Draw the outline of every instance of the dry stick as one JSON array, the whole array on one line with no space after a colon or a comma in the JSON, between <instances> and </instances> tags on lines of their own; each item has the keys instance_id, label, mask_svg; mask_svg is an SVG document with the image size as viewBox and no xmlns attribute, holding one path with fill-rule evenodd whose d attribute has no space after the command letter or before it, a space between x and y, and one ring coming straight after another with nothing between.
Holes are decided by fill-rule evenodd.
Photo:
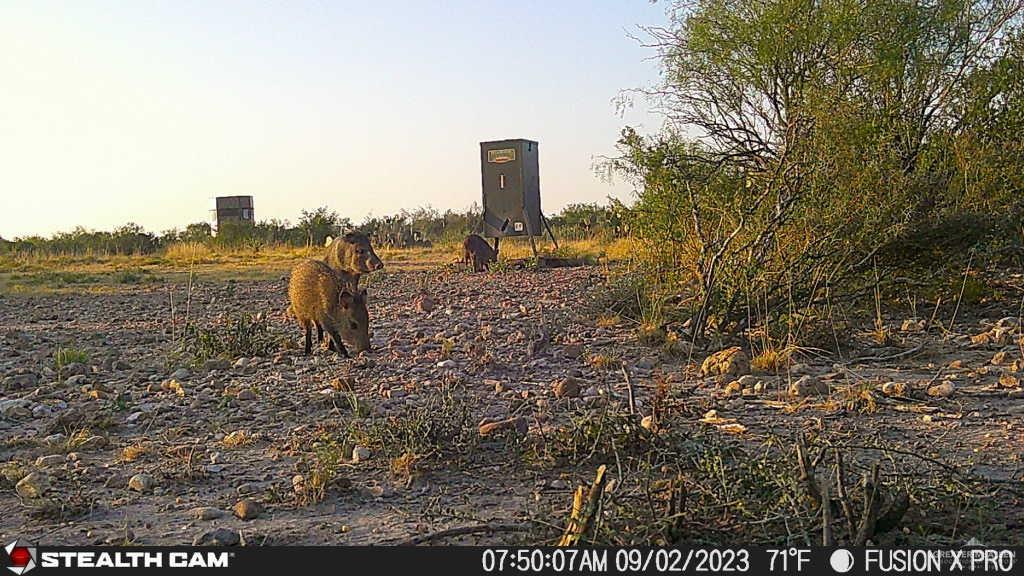
<instances>
[{"instance_id":1,"label":"dry stick","mask_svg":"<svg viewBox=\"0 0 1024 576\"><path fill-rule=\"evenodd\" d=\"M965 270L961 288L951 320L947 333L951 333L961 303L970 269L971 264L973 260L973 252L972 252Z\"/></svg>"},{"instance_id":2,"label":"dry stick","mask_svg":"<svg viewBox=\"0 0 1024 576\"><path fill-rule=\"evenodd\" d=\"M933 314L928 322L927 327L929 330L935 323L938 311L941 304L942 300L941 296L938 296L936 302L935 307L933 310Z\"/></svg>"},{"instance_id":3,"label":"dry stick","mask_svg":"<svg viewBox=\"0 0 1024 576\"><path fill-rule=\"evenodd\" d=\"M911 349L893 355L887 356L852 358L851 361L859 363L862 362L881 362L893 360L913 355L925 348L923 343Z\"/></svg>"},{"instance_id":4,"label":"dry stick","mask_svg":"<svg viewBox=\"0 0 1024 576\"><path fill-rule=\"evenodd\" d=\"M416 536L397 542L383 542L377 545L412 546L434 540L456 536L460 536L485 532L502 532L525 531L531 528L530 523L523 523L519 524L484 524L456 527Z\"/></svg>"},{"instance_id":5,"label":"dry stick","mask_svg":"<svg viewBox=\"0 0 1024 576\"><path fill-rule=\"evenodd\" d=\"M606 466L602 464L598 467L596 475L588 494L585 507L579 507L582 502L582 487L578 490L574 499L573 510L573 515L562 537L559 541L558 546L571 546L579 543L580 539L586 534L593 518L597 513L605 485L606 477Z\"/></svg>"},{"instance_id":6,"label":"dry stick","mask_svg":"<svg viewBox=\"0 0 1024 576\"><path fill-rule=\"evenodd\" d=\"M854 546L859 547L865 546L868 540L874 536L877 519L880 506L879 489L879 465L876 461L871 468L870 474L864 478L863 484L864 488L864 509L854 542Z\"/></svg>"},{"instance_id":7,"label":"dry stick","mask_svg":"<svg viewBox=\"0 0 1024 576\"><path fill-rule=\"evenodd\" d=\"M960 470L954 466L933 458L921 454L916 452L888 447L883 447L866 445L850 444L844 444L843 447L850 449L873 450L910 456L912 456L935 465L943 468L949 472L958 475L962 474Z\"/></svg>"},{"instance_id":8,"label":"dry stick","mask_svg":"<svg viewBox=\"0 0 1024 576\"><path fill-rule=\"evenodd\" d=\"M622 371L624 375L627 388L629 410L631 415L635 415L636 413L634 389L631 381L626 363L622 362Z\"/></svg>"},{"instance_id":9,"label":"dry stick","mask_svg":"<svg viewBox=\"0 0 1024 576\"><path fill-rule=\"evenodd\" d=\"M834 546L834 539L832 529L832 524L833 520L828 485L827 481L822 481L820 487L822 498L822 545L826 547L830 547Z\"/></svg>"},{"instance_id":10,"label":"dry stick","mask_svg":"<svg viewBox=\"0 0 1024 576\"><path fill-rule=\"evenodd\" d=\"M188 324L190 316L190 312L193 289L194 271L194 267L196 251L196 244L193 244L192 249L192 253L190 261L186 305L185 316L183 326L183 337L185 331L187 331Z\"/></svg>"},{"instance_id":11,"label":"dry stick","mask_svg":"<svg viewBox=\"0 0 1024 576\"><path fill-rule=\"evenodd\" d=\"M821 497L814 479L813 470L808 464L806 457L806 441L803 434L799 434L796 450L796 453L800 475L799 480L803 484L809 498L814 506L821 505Z\"/></svg>"},{"instance_id":12,"label":"dry stick","mask_svg":"<svg viewBox=\"0 0 1024 576\"><path fill-rule=\"evenodd\" d=\"M845 484L845 475L843 463L842 453L839 448L835 448L836 475L837 493L845 517L846 517L849 533L851 537L856 533L855 521L853 515L852 506L846 491Z\"/></svg>"}]
</instances>

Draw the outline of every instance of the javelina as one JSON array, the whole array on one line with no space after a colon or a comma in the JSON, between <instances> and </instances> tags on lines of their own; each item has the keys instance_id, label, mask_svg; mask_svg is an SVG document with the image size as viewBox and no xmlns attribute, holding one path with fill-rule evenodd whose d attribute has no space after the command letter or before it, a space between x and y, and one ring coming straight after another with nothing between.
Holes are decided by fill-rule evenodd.
<instances>
[{"instance_id":1,"label":"javelina","mask_svg":"<svg viewBox=\"0 0 1024 576\"><path fill-rule=\"evenodd\" d=\"M463 262L467 264L471 264L474 272L479 272L487 270L489 263L497 261L497 254L487 242L483 238L475 234L467 236L463 243Z\"/></svg>"},{"instance_id":2,"label":"javelina","mask_svg":"<svg viewBox=\"0 0 1024 576\"><path fill-rule=\"evenodd\" d=\"M351 279L353 283L350 287L354 292L357 288L360 275L384 268L383 263L374 251L367 235L360 232L349 232L343 236L334 239L326 246L325 261L335 272L344 272L350 275L342 280Z\"/></svg>"},{"instance_id":3,"label":"javelina","mask_svg":"<svg viewBox=\"0 0 1024 576\"><path fill-rule=\"evenodd\" d=\"M343 356L349 356L342 339L347 340L355 347L357 352L369 349L368 315L365 290L354 292L345 287L346 282L325 263L317 260L304 260L293 268L289 283L290 313L305 331L304 353L308 356L311 352L311 330L316 325L319 341L325 331L330 339L330 348Z\"/></svg>"}]
</instances>

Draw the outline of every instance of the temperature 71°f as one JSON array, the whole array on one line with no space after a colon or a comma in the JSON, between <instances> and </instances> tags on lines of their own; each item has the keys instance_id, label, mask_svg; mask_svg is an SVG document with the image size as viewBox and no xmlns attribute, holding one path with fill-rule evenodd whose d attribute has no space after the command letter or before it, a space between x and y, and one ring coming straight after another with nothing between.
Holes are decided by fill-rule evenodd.
<instances>
[{"instance_id":1,"label":"temperature 71\u00b0f","mask_svg":"<svg viewBox=\"0 0 1024 576\"><path fill-rule=\"evenodd\" d=\"M767 549L770 556L769 563L769 572L775 572L777 571L786 572L793 570L800 573L810 560L809 555L811 550L792 548L787 549Z\"/></svg>"}]
</instances>

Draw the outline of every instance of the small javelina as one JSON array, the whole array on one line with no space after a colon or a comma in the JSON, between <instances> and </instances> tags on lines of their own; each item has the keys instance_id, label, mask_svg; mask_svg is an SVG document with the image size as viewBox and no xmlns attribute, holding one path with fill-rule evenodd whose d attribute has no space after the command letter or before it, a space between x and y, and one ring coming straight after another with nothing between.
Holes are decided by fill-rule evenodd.
<instances>
[{"instance_id":1,"label":"small javelina","mask_svg":"<svg viewBox=\"0 0 1024 576\"><path fill-rule=\"evenodd\" d=\"M489 263L497 261L497 254L487 242L479 235L474 234L467 236L463 243L463 262L471 265L474 272L479 272L487 270Z\"/></svg>"},{"instance_id":2,"label":"small javelina","mask_svg":"<svg viewBox=\"0 0 1024 576\"><path fill-rule=\"evenodd\" d=\"M311 352L311 329L316 326L318 334L318 340L322 340L325 331L330 339L330 348L343 356L349 356L342 339L349 341L355 348L357 352L369 349L369 322L365 290L354 292L345 287L346 282L325 263L317 260L304 260L292 270L289 284L290 314L295 317L305 332L304 352L308 356Z\"/></svg>"},{"instance_id":3,"label":"small javelina","mask_svg":"<svg viewBox=\"0 0 1024 576\"><path fill-rule=\"evenodd\" d=\"M351 279L354 283L350 287L353 291L357 289L360 275L384 268L382 261L376 254L367 235L360 232L349 232L342 236L334 239L327 244L324 261L335 271L348 273L349 277L343 277L343 280Z\"/></svg>"}]
</instances>

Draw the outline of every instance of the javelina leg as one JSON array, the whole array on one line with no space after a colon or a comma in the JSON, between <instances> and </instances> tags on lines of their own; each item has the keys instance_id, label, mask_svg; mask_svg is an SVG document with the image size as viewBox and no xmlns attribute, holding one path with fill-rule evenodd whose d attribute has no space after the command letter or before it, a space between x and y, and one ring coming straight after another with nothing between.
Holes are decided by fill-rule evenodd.
<instances>
[{"instance_id":1,"label":"javelina leg","mask_svg":"<svg viewBox=\"0 0 1024 576\"><path fill-rule=\"evenodd\" d=\"M318 322L316 326L317 330L317 342L318 344L322 344L324 339L324 335L323 330L319 323Z\"/></svg>"},{"instance_id":2,"label":"javelina leg","mask_svg":"<svg viewBox=\"0 0 1024 576\"><path fill-rule=\"evenodd\" d=\"M328 328L328 333L331 340L331 349L333 350L343 357L350 357L338 332L332 328Z\"/></svg>"},{"instance_id":3,"label":"javelina leg","mask_svg":"<svg viewBox=\"0 0 1024 576\"><path fill-rule=\"evenodd\" d=\"M304 328L304 354L308 356L311 354L311 346L312 328L309 322L306 322L303 324Z\"/></svg>"}]
</instances>

